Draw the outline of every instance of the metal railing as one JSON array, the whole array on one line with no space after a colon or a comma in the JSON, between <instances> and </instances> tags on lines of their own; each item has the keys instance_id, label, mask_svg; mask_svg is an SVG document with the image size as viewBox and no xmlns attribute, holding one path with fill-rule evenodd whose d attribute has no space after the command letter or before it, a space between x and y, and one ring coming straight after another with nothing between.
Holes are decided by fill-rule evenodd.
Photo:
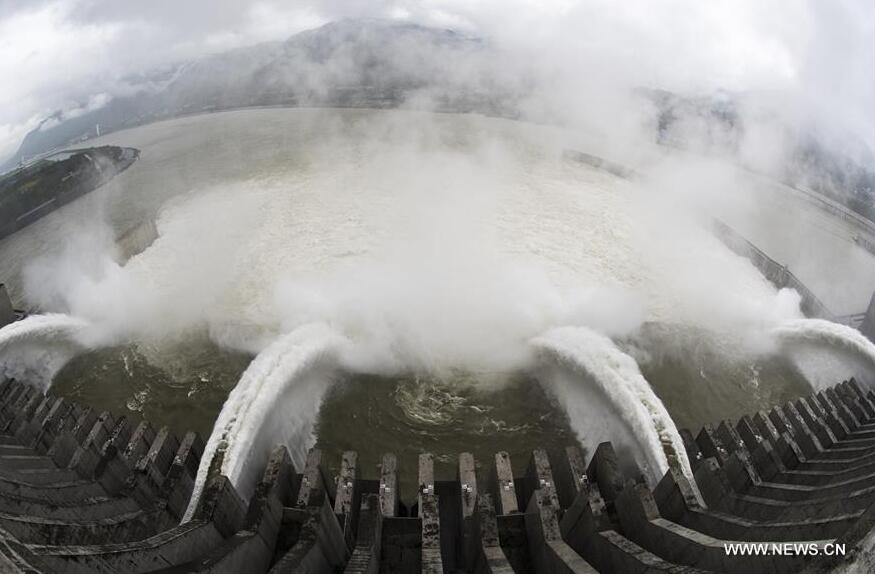
<instances>
[{"instance_id":1,"label":"metal railing","mask_svg":"<svg viewBox=\"0 0 875 577\"><path fill-rule=\"evenodd\" d=\"M790 288L795 290L801 297L800 307L806 316L834 320L838 318L830 310L808 287L785 266L777 262L725 223L715 218L713 222L713 230L716 236L733 252L750 260L772 284L779 288ZM849 315L850 318L858 315Z\"/></svg>"}]
</instances>

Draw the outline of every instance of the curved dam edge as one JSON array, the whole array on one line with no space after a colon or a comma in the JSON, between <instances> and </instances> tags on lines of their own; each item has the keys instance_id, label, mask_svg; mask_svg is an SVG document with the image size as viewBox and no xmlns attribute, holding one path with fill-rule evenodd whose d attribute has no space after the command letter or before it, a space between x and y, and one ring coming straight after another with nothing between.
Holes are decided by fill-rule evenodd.
<instances>
[{"instance_id":1,"label":"curved dam edge","mask_svg":"<svg viewBox=\"0 0 875 577\"><path fill-rule=\"evenodd\" d=\"M52 397L9 379L0 386L0 566L20 571L79 572L452 572L775 572L826 571L849 566L859 571L871 556L864 549L875 537L875 393L851 380L772 410L703 428L695 437L688 431L681 432L704 503L700 503L675 462L652 492L638 475L623 475L612 443L601 443L587 463L579 448L534 450L522 476L516 475L506 452L479 467L470 453L460 453L455 481L435 481L433 456L425 453L418 458L419 493L411 503L398 500L398 461L392 453L383 456L378 479L361 478L355 452L344 453L339 476L327 476L320 450L309 450L303 469L297 472L286 447L276 446L250 499L244 500L224 475L211 475L191 521L179 525L205 445L195 432L181 435Z\"/></svg>"},{"instance_id":2,"label":"curved dam edge","mask_svg":"<svg viewBox=\"0 0 875 577\"><path fill-rule=\"evenodd\" d=\"M778 288L791 288L801 296L800 308L807 317L827 319L856 328L875 322L863 318L875 315L875 293L869 306L870 312L868 316L865 311L855 311L851 314L838 314L829 308L817 294L784 265L775 260L764 251L721 219L714 217L711 221L711 232L731 251L749 260L771 284ZM775 181L815 208L860 228L866 234L875 238L875 223L816 192L802 189L780 181ZM565 149L562 156L567 160L589 166L628 180L638 180L642 178L641 173L629 167L595 155L574 149ZM857 234L853 242L875 255L875 243ZM757 177L768 178L760 174L739 165L742 169ZM875 335L875 329L868 334Z\"/></svg>"}]
</instances>

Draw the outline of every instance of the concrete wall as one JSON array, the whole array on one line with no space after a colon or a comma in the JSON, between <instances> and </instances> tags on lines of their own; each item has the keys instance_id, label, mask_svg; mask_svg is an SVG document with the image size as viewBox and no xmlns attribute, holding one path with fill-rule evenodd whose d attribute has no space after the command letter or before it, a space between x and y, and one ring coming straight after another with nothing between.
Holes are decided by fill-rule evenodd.
<instances>
[{"instance_id":1,"label":"concrete wall","mask_svg":"<svg viewBox=\"0 0 875 577\"><path fill-rule=\"evenodd\" d=\"M775 261L729 226L721 221L714 219L713 224L713 230L716 236L729 248L737 254L749 259L763 275L769 281L778 288L791 288L797 291L801 297L801 309L807 316L828 319L833 319L834 315L814 293L785 266Z\"/></svg>"},{"instance_id":2,"label":"concrete wall","mask_svg":"<svg viewBox=\"0 0 875 577\"><path fill-rule=\"evenodd\" d=\"M0 388L0 570L57 573L231 572L278 573L470 572L613 573L746 572L765 573L830 572L838 567L872 572L860 545L875 540L875 394L851 380L738 421L703 427L696 437L689 431L680 431L695 478L686 478L675 456L669 457L669 469L654 489L622 473L611 442L600 443L587 465L580 447L532 452L523 477L514 477L508 453L499 453L484 470L480 484L473 454L460 455L456 481L435 481L433 455L419 455L418 517L397 502L397 459L384 454L379 480L358 478L355 456L345 455L343 483L350 491L343 495L325 469L319 449L310 450L303 473L297 474L287 448L276 447L247 505L226 477L216 474L206 484L193 519L178 526L179 516L166 508L178 490L187 502L204 444L191 432L179 441L165 429L157 434L148 422L137 425L49 395L27 385L5 379ZM726 555L726 543L794 543L837 542L846 548L838 555ZM356 501L360 505L354 534L346 535L340 517L350 514ZM74 459L60 458L64 445L75 448Z\"/></svg>"}]
</instances>

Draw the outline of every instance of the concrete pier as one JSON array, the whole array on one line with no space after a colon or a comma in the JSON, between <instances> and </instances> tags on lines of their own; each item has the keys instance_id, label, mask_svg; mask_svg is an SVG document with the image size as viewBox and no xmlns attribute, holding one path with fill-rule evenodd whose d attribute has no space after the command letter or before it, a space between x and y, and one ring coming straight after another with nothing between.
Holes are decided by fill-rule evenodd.
<instances>
[{"instance_id":1,"label":"concrete pier","mask_svg":"<svg viewBox=\"0 0 875 577\"><path fill-rule=\"evenodd\" d=\"M587 463L580 449L534 451L526 462L513 462L503 451L479 466L472 453L461 453L455 480L435 480L433 455L421 454L418 464L419 491L414 502L402 502L397 492L399 469L395 454L383 455L379 479L362 478L355 452L344 452L337 479L327 475L321 451L309 451L303 471L294 470L287 447L275 448L252 495L240 496L227 478L217 474L209 478L191 521L180 524L203 451L203 441L194 433L181 434L90 409L13 381L0 382L0 567L3 571L72 572L370 572L479 572L790 572L838 570L860 558L859 547L875 538L875 392L852 380L770 410L682 434L696 479L685 478L674 457L658 486L649 488L639 475L624 475L611 442L599 445ZM729 554L727 548L751 544L764 548L748 554Z\"/></svg>"}]
</instances>

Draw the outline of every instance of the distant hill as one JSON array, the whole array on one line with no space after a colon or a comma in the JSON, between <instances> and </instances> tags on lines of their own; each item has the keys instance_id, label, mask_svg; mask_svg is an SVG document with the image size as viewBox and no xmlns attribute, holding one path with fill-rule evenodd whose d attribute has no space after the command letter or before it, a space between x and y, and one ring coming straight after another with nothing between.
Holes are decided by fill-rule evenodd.
<instances>
[{"instance_id":1,"label":"distant hill","mask_svg":"<svg viewBox=\"0 0 875 577\"><path fill-rule=\"evenodd\" d=\"M45 120L38 128L27 134L18 150L5 167L57 148L71 145L96 135L98 128L103 134L128 127L185 114L243 107L280 105L289 106L394 107L419 95L430 98L429 105L439 110L474 111L511 115L511 110L502 108L502 102L507 99L500 84L493 80L482 41L451 31L377 20L347 20L329 24L294 36L284 42L270 42L206 57L136 80L142 89L129 96L116 97L103 107L72 118L64 118L60 112ZM463 84L457 83L461 61L470 68Z\"/></svg>"},{"instance_id":2,"label":"distant hill","mask_svg":"<svg viewBox=\"0 0 875 577\"><path fill-rule=\"evenodd\" d=\"M810 188L833 199L869 219L875 221L875 155L860 138L852 134L826 134L811 127L792 127L782 123L774 114L761 110L753 113L746 94L723 94L695 97L686 97L665 91L643 89L638 92L655 105L657 113L655 140L664 145L733 154L740 157L752 116L759 129L766 127L791 145L780 167L771 169L770 176L792 185Z\"/></svg>"},{"instance_id":3,"label":"distant hill","mask_svg":"<svg viewBox=\"0 0 875 577\"><path fill-rule=\"evenodd\" d=\"M9 170L20 161L76 144L92 136L181 115L252 106L320 106L392 108L405 103L441 111L476 112L511 118L523 117L526 99L532 96L533 80L501 60L484 40L452 31L396 22L369 19L340 21L294 35L286 41L264 43L197 59L160 71L129 79L128 85L141 87L125 96L117 96L102 107L71 118L58 111L25 137L18 151L0 170ZM664 145L739 155L751 127L744 124L752 118L784 137L791 150L782 167L769 169L769 175L792 184L803 185L828 195L871 219L875 219L875 156L859 139L849 135L828 138L811 130L782 125L773 113L748 114L749 95L723 93L693 97L644 87L637 91L654 109L652 140Z\"/></svg>"}]
</instances>

